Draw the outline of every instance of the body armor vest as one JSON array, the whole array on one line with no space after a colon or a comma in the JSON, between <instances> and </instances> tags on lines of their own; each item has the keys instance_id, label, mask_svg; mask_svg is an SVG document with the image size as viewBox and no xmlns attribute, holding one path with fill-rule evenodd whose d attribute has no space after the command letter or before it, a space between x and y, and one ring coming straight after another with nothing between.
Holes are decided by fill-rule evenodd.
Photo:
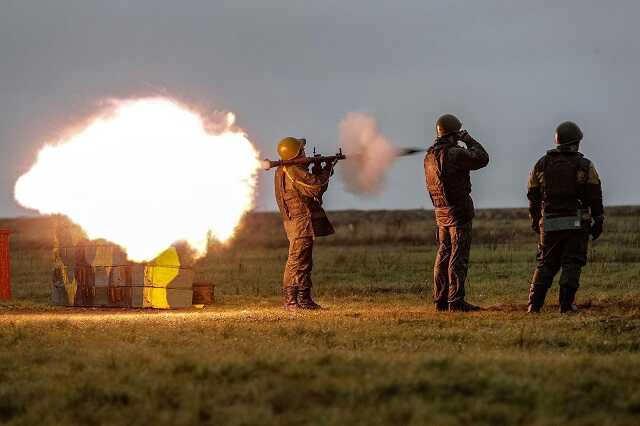
<instances>
[{"instance_id":1,"label":"body armor vest","mask_svg":"<svg viewBox=\"0 0 640 426\"><path fill-rule=\"evenodd\" d=\"M455 144L445 143L436 143L428 149L424 164L427 188L435 210L438 225L448 226L458 223L464 223L473 218L473 205L470 198L471 188L470 174L468 170L457 170L447 166L448 150L457 146Z\"/></svg>"},{"instance_id":2,"label":"body armor vest","mask_svg":"<svg viewBox=\"0 0 640 426\"><path fill-rule=\"evenodd\" d=\"M542 182L542 192L543 210L545 214L554 216L569 215L575 215L578 210L586 208L585 198L586 194L586 182L590 165L590 161L586 159L578 152L566 152L551 150L543 157L542 166L543 177Z\"/></svg>"}]
</instances>

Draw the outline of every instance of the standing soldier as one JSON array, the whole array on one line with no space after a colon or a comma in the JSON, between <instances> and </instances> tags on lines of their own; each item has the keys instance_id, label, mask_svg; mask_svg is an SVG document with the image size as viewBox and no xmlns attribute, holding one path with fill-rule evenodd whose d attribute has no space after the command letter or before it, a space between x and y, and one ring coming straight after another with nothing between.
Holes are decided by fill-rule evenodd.
<instances>
[{"instance_id":1,"label":"standing soldier","mask_svg":"<svg viewBox=\"0 0 640 426\"><path fill-rule=\"evenodd\" d=\"M322 207L322 197L327 188L335 163L326 163L322 166L313 166L310 174L305 166L294 165L278 167L275 174L275 195L289 243L289 250L284 272L283 282L284 304L286 309L318 309L322 308L311 297L312 248L315 237L331 235L335 232ZM304 146L307 140L288 137L280 141L277 148L279 156L283 161L305 156Z\"/></svg>"},{"instance_id":2,"label":"standing soldier","mask_svg":"<svg viewBox=\"0 0 640 426\"><path fill-rule=\"evenodd\" d=\"M556 149L549 150L535 165L529 176L528 189L529 211L533 230L540 235L537 258L538 264L533 276L529 292L528 312L537 314L543 306L546 294L557 272L562 269L559 281L559 295L560 313L577 311L574 301L579 284L581 268L586 264L589 234L596 240L602 232L604 219L601 184L598 174L593 164L578 151L583 135L579 127L574 122L564 122L557 127L555 135Z\"/></svg>"},{"instance_id":3,"label":"standing soldier","mask_svg":"<svg viewBox=\"0 0 640 426\"><path fill-rule=\"evenodd\" d=\"M440 117L436 123L437 136L433 144L428 150L424 160L426 183L434 208L435 220L438 227L438 241L439 245L434 267L433 299L437 311L473 311L481 309L465 301L465 281L468 269L471 242L472 222L474 215L474 205L470 195L471 189L470 171L481 169L489 163L489 157L482 145L471 137L462 127L461 121L453 115L447 114ZM464 142L466 148L459 146L458 141Z\"/></svg>"}]
</instances>

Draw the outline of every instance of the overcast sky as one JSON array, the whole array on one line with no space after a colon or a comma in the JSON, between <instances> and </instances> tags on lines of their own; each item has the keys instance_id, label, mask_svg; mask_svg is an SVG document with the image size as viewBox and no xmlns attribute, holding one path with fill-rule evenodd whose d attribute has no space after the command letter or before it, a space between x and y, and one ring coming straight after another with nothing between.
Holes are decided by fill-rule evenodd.
<instances>
[{"instance_id":1,"label":"overcast sky","mask_svg":"<svg viewBox=\"0 0 640 426\"><path fill-rule=\"evenodd\" d=\"M595 162L603 180L606 204L640 204L640 138L636 129L640 116L640 4L637 0L471 1L388 1L360 0L285 1L43 0L0 0L0 216L25 214L13 201L13 183L32 163L39 148L96 111L105 98L165 94L204 108L233 111L264 157L275 157L275 143L285 135L302 136L326 154L337 149L339 121L350 111L365 111L377 117L382 132L399 146L427 146L433 139L433 121L444 112L457 113L473 136L485 145L491 156L489 167L473 174L474 199L479 207L524 206L527 174L533 163L552 145L555 126L566 119L578 122L586 135L581 150ZM376 198L363 198L346 193L338 179L324 198L327 209L366 208L432 208L425 191L421 156L399 159L389 176L385 191ZM262 172L256 208L263 210L275 208L271 174Z\"/></svg>"}]
</instances>

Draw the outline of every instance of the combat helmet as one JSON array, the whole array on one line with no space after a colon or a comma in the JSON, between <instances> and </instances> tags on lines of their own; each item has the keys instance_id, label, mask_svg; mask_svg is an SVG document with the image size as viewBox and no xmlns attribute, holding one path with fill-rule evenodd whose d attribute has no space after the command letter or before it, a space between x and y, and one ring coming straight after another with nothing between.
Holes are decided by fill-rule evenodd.
<instances>
[{"instance_id":1,"label":"combat helmet","mask_svg":"<svg viewBox=\"0 0 640 426\"><path fill-rule=\"evenodd\" d=\"M286 137L279 142L277 148L278 153L279 157L283 160L290 160L298 156L300 152L306 143L306 139L300 139L292 137Z\"/></svg>"},{"instance_id":2,"label":"combat helmet","mask_svg":"<svg viewBox=\"0 0 640 426\"><path fill-rule=\"evenodd\" d=\"M583 134L581 130L577 124L571 121L567 121L562 123L556 128L555 137L556 144L561 145L565 145L578 143L583 139Z\"/></svg>"},{"instance_id":3,"label":"combat helmet","mask_svg":"<svg viewBox=\"0 0 640 426\"><path fill-rule=\"evenodd\" d=\"M440 136L445 136L459 131L462 127L462 123L455 115L451 114L444 114L437 119L436 124L436 132L439 126L443 130L443 134Z\"/></svg>"}]
</instances>

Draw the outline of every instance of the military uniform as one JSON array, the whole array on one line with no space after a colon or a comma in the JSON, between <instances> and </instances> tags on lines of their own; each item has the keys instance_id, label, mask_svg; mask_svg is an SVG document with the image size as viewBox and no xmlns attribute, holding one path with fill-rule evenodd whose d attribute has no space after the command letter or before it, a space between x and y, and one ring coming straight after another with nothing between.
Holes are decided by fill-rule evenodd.
<instances>
[{"instance_id":1,"label":"military uniform","mask_svg":"<svg viewBox=\"0 0 640 426\"><path fill-rule=\"evenodd\" d=\"M601 233L604 220L601 183L600 179L593 163L577 151L576 140L572 144L562 145L549 151L536 162L529 176L527 196L529 201L529 211L533 230L540 234L537 257L537 266L532 279L529 294L529 312L538 312L543 305L546 294L556 274L562 269L559 281L560 291L559 298L561 313L576 309L573 304L578 287L582 267L586 264L589 234L597 238Z\"/></svg>"},{"instance_id":2,"label":"military uniform","mask_svg":"<svg viewBox=\"0 0 640 426\"><path fill-rule=\"evenodd\" d=\"M468 270L471 242L472 220L474 216L474 205L470 195L471 191L470 171L485 167L489 161L489 157L482 145L466 133L462 132L438 138L428 150L424 160L424 166L427 188L434 207L435 220L438 227L438 249L433 272L433 299L438 310L468 310L464 307L471 307L465 301L465 282ZM467 148L460 147L457 143L458 138L466 144Z\"/></svg>"},{"instance_id":3,"label":"military uniform","mask_svg":"<svg viewBox=\"0 0 640 426\"><path fill-rule=\"evenodd\" d=\"M311 174L304 168L300 166L280 166L275 173L275 195L289 243L289 251L284 273L283 282L286 304L291 307L298 306L298 297L301 307L319 307L311 299L311 288L312 256L314 237L332 235L335 231L322 207L322 197L327 188L328 182L332 172L332 165L324 168L315 168Z\"/></svg>"}]
</instances>

